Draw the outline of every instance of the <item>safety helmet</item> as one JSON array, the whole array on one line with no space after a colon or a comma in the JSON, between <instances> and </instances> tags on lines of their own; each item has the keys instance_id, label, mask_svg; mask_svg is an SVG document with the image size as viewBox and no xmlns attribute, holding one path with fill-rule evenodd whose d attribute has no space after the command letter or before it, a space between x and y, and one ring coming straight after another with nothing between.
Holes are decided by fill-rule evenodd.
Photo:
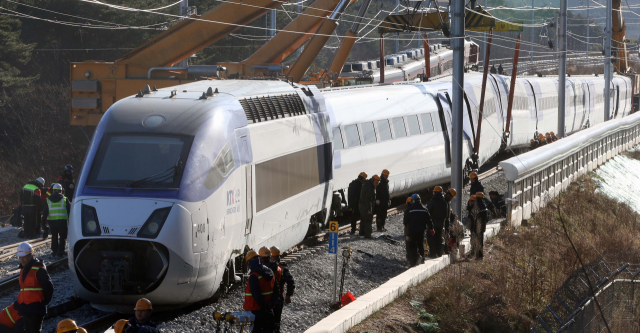
<instances>
[{"instance_id":1,"label":"safety helmet","mask_svg":"<svg viewBox=\"0 0 640 333\"><path fill-rule=\"evenodd\" d=\"M45 185L45 179L42 177L38 177L35 181L39 183L42 187L43 186Z\"/></svg>"},{"instance_id":2,"label":"safety helmet","mask_svg":"<svg viewBox=\"0 0 640 333\"><path fill-rule=\"evenodd\" d=\"M409 204L411 202L412 198L411 197L407 197L406 202L406 204Z\"/></svg>"},{"instance_id":3,"label":"safety helmet","mask_svg":"<svg viewBox=\"0 0 640 333\"><path fill-rule=\"evenodd\" d=\"M374 175L372 178L372 179L380 181L380 177L378 175Z\"/></svg>"},{"instance_id":4,"label":"safety helmet","mask_svg":"<svg viewBox=\"0 0 640 333\"><path fill-rule=\"evenodd\" d=\"M550 133L547 132L545 135L548 139L550 137Z\"/></svg>"},{"instance_id":5,"label":"safety helmet","mask_svg":"<svg viewBox=\"0 0 640 333\"><path fill-rule=\"evenodd\" d=\"M57 190L62 191L62 186L58 183L54 183L56 184L53 184L52 188L53 190Z\"/></svg>"},{"instance_id":6,"label":"safety helmet","mask_svg":"<svg viewBox=\"0 0 640 333\"><path fill-rule=\"evenodd\" d=\"M73 170L73 169L72 165L68 164L65 166L65 171L67 171L72 172Z\"/></svg>"},{"instance_id":7,"label":"safety helmet","mask_svg":"<svg viewBox=\"0 0 640 333\"><path fill-rule=\"evenodd\" d=\"M382 171L382 175L389 176L390 173L389 172L387 169L385 169Z\"/></svg>"},{"instance_id":8,"label":"safety helmet","mask_svg":"<svg viewBox=\"0 0 640 333\"><path fill-rule=\"evenodd\" d=\"M248 261L258 256L258 253L254 250L249 251L246 255L246 256L245 260Z\"/></svg>"},{"instance_id":9,"label":"safety helmet","mask_svg":"<svg viewBox=\"0 0 640 333\"><path fill-rule=\"evenodd\" d=\"M543 137L544 139L544 136L541 132L538 136L538 138L542 139Z\"/></svg>"},{"instance_id":10,"label":"safety helmet","mask_svg":"<svg viewBox=\"0 0 640 333\"><path fill-rule=\"evenodd\" d=\"M82 327L78 327L77 333L89 333Z\"/></svg>"},{"instance_id":11,"label":"safety helmet","mask_svg":"<svg viewBox=\"0 0 640 333\"><path fill-rule=\"evenodd\" d=\"M270 249L270 255L273 256L280 256L281 254L281 253L280 249L276 246L272 246Z\"/></svg>"},{"instance_id":12,"label":"safety helmet","mask_svg":"<svg viewBox=\"0 0 640 333\"><path fill-rule=\"evenodd\" d=\"M78 327L75 321L71 319L64 319L58 323L56 332L59 333L64 333L72 331L78 330Z\"/></svg>"},{"instance_id":13,"label":"safety helmet","mask_svg":"<svg viewBox=\"0 0 640 333\"><path fill-rule=\"evenodd\" d=\"M362 172L358 175L366 179L368 176L365 172Z\"/></svg>"},{"instance_id":14,"label":"safety helmet","mask_svg":"<svg viewBox=\"0 0 640 333\"><path fill-rule=\"evenodd\" d=\"M535 141L536 140L532 139L531 138L530 143L534 143Z\"/></svg>"},{"instance_id":15,"label":"safety helmet","mask_svg":"<svg viewBox=\"0 0 640 333\"><path fill-rule=\"evenodd\" d=\"M29 243L25 242L22 242L18 247L17 253L17 257L23 257L28 255L32 253L33 252L33 248Z\"/></svg>"},{"instance_id":16,"label":"safety helmet","mask_svg":"<svg viewBox=\"0 0 640 333\"><path fill-rule=\"evenodd\" d=\"M265 246L264 246L260 248L258 253L260 257L270 257L270 249Z\"/></svg>"},{"instance_id":17,"label":"safety helmet","mask_svg":"<svg viewBox=\"0 0 640 333\"><path fill-rule=\"evenodd\" d=\"M411 196L411 200L414 201L420 200L420 196L418 194L414 194Z\"/></svg>"},{"instance_id":18,"label":"safety helmet","mask_svg":"<svg viewBox=\"0 0 640 333\"><path fill-rule=\"evenodd\" d=\"M471 195L470 198L470 200L475 200L476 198L476 196L475 195Z\"/></svg>"},{"instance_id":19,"label":"safety helmet","mask_svg":"<svg viewBox=\"0 0 640 333\"><path fill-rule=\"evenodd\" d=\"M482 192L477 192L476 194L476 198L484 198L484 193Z\"/></svg>"},{"instance_id":20,"label":"safety helmet","mask_svg":"<svg viewBox=\"0 0 640 333\"><path fill-rule=\"evenodd\" d=\"M440 186L435 186L433 192L443 192L443 188Z\"/></svg>"},{"instance_id":21,"label":"safety helmet","mask_svg":"<svg viewBox=\"0 0 640 333\"><path fill-rule=\"evenodd\" d=\"M152 308L152 304L149 300L145 298L142 298L138 300L135 306L134 310L138 311L147 310L153 310Z\"/></svg>"},{"instance_id":22,"label":"safety helmet","mask_svg":"<svg viewBox=\"0 0 640 333\"><path fill-rule=\"evenodd\" d=\"M450 196L455 197L457 195L457 191L453 188L451 188L447 191L452 195Z\"/></svg>"},{"instance_id":23,"label":"safety helmet","mask_svg":"<svg viewBox=\"0 0 640 333\"><path fill-rule=\"evenodd\" d=\"M550 134L550 136L554 136L555 135L553 131L551 131Z\"/></svg>"},{"instance_id":24,"label":"safety helmet","mask_svg":"<svg viewBox=\"0 0 640 333\"><path fill-rule=\"evenodd\" d=\"M128 320L123 319L119 319L113 326L114 332L117 333L123 333L128 331L128 330L131 326Z\"/></svg>"},{"instance_id":25,"label":"safety helmet","mask_svg":"<svg viewBox=\"0 0 640 333\"><path fill-rule=\"evenodd\" d=\"M475 172L471 172L469 175L470 178L477 178L477 173Z\"/></svg>"}]
</instances>

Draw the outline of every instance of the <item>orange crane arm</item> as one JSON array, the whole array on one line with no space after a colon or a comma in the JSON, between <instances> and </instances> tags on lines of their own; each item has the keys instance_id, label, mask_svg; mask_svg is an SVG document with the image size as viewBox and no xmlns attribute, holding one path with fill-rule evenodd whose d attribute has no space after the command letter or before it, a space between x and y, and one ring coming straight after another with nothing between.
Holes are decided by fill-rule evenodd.
<instances>
[{"instance_id":1,"label":"orange crane arm","mask_svg":"<svg viewBox=\"0 0 640 333\"><path fill-rule=\"evenodd\" d=\"M115 63L145 67L170 66L192 55L228 35L234 31L251 22L273 9L281 6L285 1L261 0L230 0L206 12L196 20L186 19L153 38L141 46L126 54Z\"/></svg>"},{"instance_id":2,"label":"orange crane arm","mask_svg":"<svg viewBox=\"0 0 640 333\"><path fill-rule=\"evenodd\" d=\"M621 0L612 0L612 39L616 57L614 61L615 66L620 72L625 73L629 71L628 58L628 54L626 48L626 27L622 17L621 4Z\"/></svg>"},{"instance_id":3,"label":"orange crane arm","mask_svg":"<svg viewBox=\"0 0 640 333\"><path fill-rule=\"evenodd\" d=\"M340 74L352 49L359 31L361 22L369 7L371 0L364 0L360 8L358 15L350 28L342 39L340 46L336 52L329 68L328 73L333 73Z\"/></svg>"}]
</instances>

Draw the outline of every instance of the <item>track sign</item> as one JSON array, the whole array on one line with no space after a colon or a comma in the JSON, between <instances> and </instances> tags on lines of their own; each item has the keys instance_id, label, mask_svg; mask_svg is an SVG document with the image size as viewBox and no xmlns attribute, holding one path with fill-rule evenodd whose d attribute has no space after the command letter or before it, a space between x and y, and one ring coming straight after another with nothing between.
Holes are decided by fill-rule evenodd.
<instances>
[{"instance_id":1,"label":"track sign","mask_svg":"<svg viewBox=\"0 0 640 333\"><path fill-rule=\"evenodd\" d=\"M331 221L329 225L329 253L331 254L335 254L337 253L338 243L338 230L339 226L337 221Z\"/></svg>"}]
</instances>

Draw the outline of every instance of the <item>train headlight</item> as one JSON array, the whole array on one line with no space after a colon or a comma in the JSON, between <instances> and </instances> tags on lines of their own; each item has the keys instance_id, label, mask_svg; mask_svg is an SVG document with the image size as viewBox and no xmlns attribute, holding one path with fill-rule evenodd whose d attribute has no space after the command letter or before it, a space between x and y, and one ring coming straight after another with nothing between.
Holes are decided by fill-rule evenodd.
<instances>
[{"instance_id":1,"label":"train headlight","mask_svg":"<svg viewBox=\"0 0 640 333\"><path fill-rule=\"evenodd\" d=\"M94 207L83 204L81 210L82 228L82 232L83 236L99 236L101 233L100 227L96 211Z\"/></svg>"},{"instance_id":2,"label":"train headlight","mask_svg":"<svg viewBox=\"0 0 640 333\"><path fill-rule=\"evenodd\" d=\"M138 237L147 238L156 238L158 235L172 208L171 206L163 208L156 209L150 216L137 234Z\"/></svg>"}]
</instances>

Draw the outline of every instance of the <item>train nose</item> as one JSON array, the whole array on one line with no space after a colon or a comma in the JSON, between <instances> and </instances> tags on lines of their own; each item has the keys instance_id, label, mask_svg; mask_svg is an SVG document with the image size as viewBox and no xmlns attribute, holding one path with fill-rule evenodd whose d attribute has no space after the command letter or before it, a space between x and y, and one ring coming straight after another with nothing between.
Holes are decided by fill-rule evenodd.
<instances>
[{"instance_id":1,"label":"train nose","mask_svg":"<svg viewBox=\"0 0 640 333\"><path fill-rule=\"evenodd\" d=\"M140 295L150 293L160 285L166 274L169 266L169 253L166 247L159 243L143 240L121 239L86 239L78 242L74 249L74 261L78 279L87 290L104 295Z\"/></svg>"}]
</instances>

